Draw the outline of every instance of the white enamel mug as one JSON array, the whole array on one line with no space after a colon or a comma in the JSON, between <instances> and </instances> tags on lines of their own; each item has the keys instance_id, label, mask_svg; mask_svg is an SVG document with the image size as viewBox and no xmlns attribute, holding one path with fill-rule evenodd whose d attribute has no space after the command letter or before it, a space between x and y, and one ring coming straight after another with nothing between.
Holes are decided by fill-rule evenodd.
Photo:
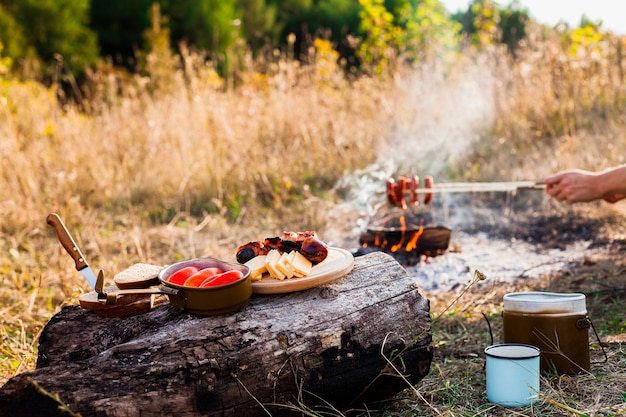
<instances>
[{"instance_id":1,"label":"white enamel mug","mask_svg":"<svg viewBox=\"0 0 626 417\"><path fill-rule=\"evenodd\" d=\"M537 400L540 387L540 349L534 346L522 344L506 343L487 347L484 351L486 355L486 384L487 398L490 402L504 406L511 407L530 405Z\"/></svg>"}]
</instances>

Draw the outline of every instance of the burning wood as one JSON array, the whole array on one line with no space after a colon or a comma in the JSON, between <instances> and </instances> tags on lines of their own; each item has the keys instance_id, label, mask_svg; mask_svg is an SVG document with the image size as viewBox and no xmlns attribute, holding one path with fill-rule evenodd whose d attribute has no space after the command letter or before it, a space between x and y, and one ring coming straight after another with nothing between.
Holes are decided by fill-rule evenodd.
<instances>
[{"instance_id":1,"label":"burning wood","mask_svg":"<svg viewBox=\"0 0 626 417\"><path fill-rule=\"evenodd\" d=\"M434 186L433 176L424 176L424 189L419 189L420 180L419 176L405 177L401 176L396 179L390 178L386 180L386 193L387 201L395 208L401 209L387 215L377 222L367 227L359 239L360 247L355 255L361 255L375 251L382 251L391 255L400 263L406 265L414 265L420 262L425 257L434 257L443 254L448 248L451 236L451 231L448 227L431 225L431 216L422 209L432 201L432 194L426 191ZM418 199L418 194L426 194L421 204Z\"/></svg>"},{"instance_id":2,"label":"burning wood","mask_svg":"<svg viewBox=\"0 0 626 417\"><path fill-rule=\"evenodd\" d=\"M360 236L359 242L361 246L355 255L360 255L376 251L381 251L391 254L399 262L406 265L413 265L419 263L423 257L434 257L443 254L448 248L451 236L451 229L443 226L431 226L425 225L424 217L419 217L408 211L404 211L389 215L382 219L379 224L371 225Z\"/></svg>"}]
</instances>

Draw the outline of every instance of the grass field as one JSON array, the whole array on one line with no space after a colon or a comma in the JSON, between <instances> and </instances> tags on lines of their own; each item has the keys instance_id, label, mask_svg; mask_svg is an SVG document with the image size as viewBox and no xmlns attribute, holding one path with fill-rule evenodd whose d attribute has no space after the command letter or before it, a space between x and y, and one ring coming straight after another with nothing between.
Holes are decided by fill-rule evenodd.
<instances>
[{"instance_id":1,"label":"grass field","mask_svg":"<svg viewBox=\"0 0 626 417\"><path fill-rule=\"evenodd\" d=\"M58 102L54 88L0 76L0 171L3 185L0 189L0 383L35 367L38 335L44 325L63 305L74 304L86 286L44 220L49 212L59 212L95 270L102 269L107 277L135 262L165 264L180 259L209 255L233 260L237 245L288 230L313 230L337 244L358 240L351 228L326 215L349 195L335 185L346 175L374 167L391 175L434 175L438 181L469 181L538 179L563 168L599 169L624 162L626 135L623 39L609 36L599 41L571 45L554 35L543 38L537 32L515 62L502 51L462 54L452 61L431 63L419 68L397 69L386 77L347 78L335 62L333 51L320 45L313 64L305 66L281 54L261 74L251 62L241 74L241 86L229 89L197 55L185 51L178 66L164 60L146 76L121 77L113 68L101 68L92 75L89 98L77 106ZM626 406L626 359L624 347L624 253L614 253L561 277L551 277L529 284L536 288L579 290L591 295L591 307L608 348L609 364L594 367L589 375L573 378L546 378L539 405L519 411L519 415L624 415ZM405 392L383 415L506 415L506 410L486 404L481 386L482 360L462 353L477 353L486 341L482 312L490 316L497 327L500 295L509 289L473 287L432 328L439 355L424 383ZM445 309L451 294L428 293L434 314ZM610 225L623 217L623 212L594 206ZM562 215L588 216L585 209L560 208ZM610 238L623 239L619 220ZM608 287L598 288L598 275Z\"/></svg>"}]
</instances>

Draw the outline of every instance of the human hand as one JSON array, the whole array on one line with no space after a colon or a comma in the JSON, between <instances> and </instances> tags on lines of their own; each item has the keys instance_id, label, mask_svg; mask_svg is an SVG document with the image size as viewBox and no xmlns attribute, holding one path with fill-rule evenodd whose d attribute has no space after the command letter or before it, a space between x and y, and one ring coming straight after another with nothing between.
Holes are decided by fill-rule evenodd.
<instances>
[{"instance_id":1,"label":"human hand","mask_svg":"<svg viewBox=\"0 0 626 417\"><path fill-rule=\"evenodd\" d=\"M545 179L546 187L546 193L550 195L559 201L564 201L570 204L581 202L587 202L603 198L597 183L598 174L589 171L579 170L570 170L561 172ZM606 201L613 202L618 201L626 196L616 195L605 197Z\"/></svg>"}]
</instances>

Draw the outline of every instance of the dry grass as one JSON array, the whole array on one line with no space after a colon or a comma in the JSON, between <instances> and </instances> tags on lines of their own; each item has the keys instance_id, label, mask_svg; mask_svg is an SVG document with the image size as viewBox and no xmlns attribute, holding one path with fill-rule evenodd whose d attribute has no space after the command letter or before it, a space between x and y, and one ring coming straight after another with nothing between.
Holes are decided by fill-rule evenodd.
<instances>
[{"instance_id":1,"label":"dry grass","mask_svg":"<svg viewBox=\"0 0 626 417\"><path fill-rule=\"evenodd\" d=\"M623 39L611 38L597 46L600 53L573 57L555 39L533 39L519 61L513 63L498 51L477 55L468 53L454 62L432 64L418 70L397 70L392 77L348 79L334 64L332 52L320 44L313 64L304 67L286 56L276 55L262 75L246 60L239 88L226 88L199 56L185 51L179 66L153 69L153 77L120 77L108 67L93 74L92 99L80 110L70 105L60 106L53 91L32 83L0 78L0 176L3 186L0 190L0 383L35 366L38 333L49 318L66 303L74 303L85 285L44 221L49 211L61 214L94 268L104 270L107 277L135 262L163 264L179 259L210 255L232 260L237 244L288 229L315 229L338 245L355 243L354 225L327 215L343 196L333 188L342 175L376 164L382 172L430 174L442 179L501 180L540 178L558 169L576 166L594 169L623 162L625 152L623 58L616 53ZM484 402L481 358L457 356L480 351L489 339L481 313L486 313L497 330L500 295L507 289L475 286L433 329L437 348L443 354L434 362L431 374L417 387L423 399L400 400L384 415L502 415L506 412ZM626 370L622 318L609 308L597 318L610 345L610 363L593 368L591 376L546 379L540 403L519 415L613 415L624 410ZM621 259L608 259L605 272L624 288ZM449 294L428 294L435 312L442 309ZM615 310L624 311L623 291L610 300ZM577 275L558 278L573 284Z\"/></svg>"},{"instance_id":2,"label":"dry grass","mask_svg":"<svg viewBox=\"0 0 626 417\"><path fill-rule=\"evenodd\" d=\"M532 416L603 416L626 415L626 351L625 322L622 314L626 300L624 263L622 251L609 259L595 260L557 276L550 276L521 284L507 285L500 283L493 285L487 281L474 285L455 306L453 312L434 325L433 336L435 341L436 355L431 372L416 388L419 395L408 389L398 397L399 403L394 406L394 416L469 416L517 415ZM518 291L576 291L586 294L588 311L607 353L607 362L592 332L591 355L592 365L589 374L574 376L549 374L542 376L539 400L531 406L508 409L489 403L485 396L485 360L482 351L488 345L501 342L502 329L501 306L503 294ZM445 309L451 298L450 294L427 294L434 312Z\"/></svg>"}]
</instances>

